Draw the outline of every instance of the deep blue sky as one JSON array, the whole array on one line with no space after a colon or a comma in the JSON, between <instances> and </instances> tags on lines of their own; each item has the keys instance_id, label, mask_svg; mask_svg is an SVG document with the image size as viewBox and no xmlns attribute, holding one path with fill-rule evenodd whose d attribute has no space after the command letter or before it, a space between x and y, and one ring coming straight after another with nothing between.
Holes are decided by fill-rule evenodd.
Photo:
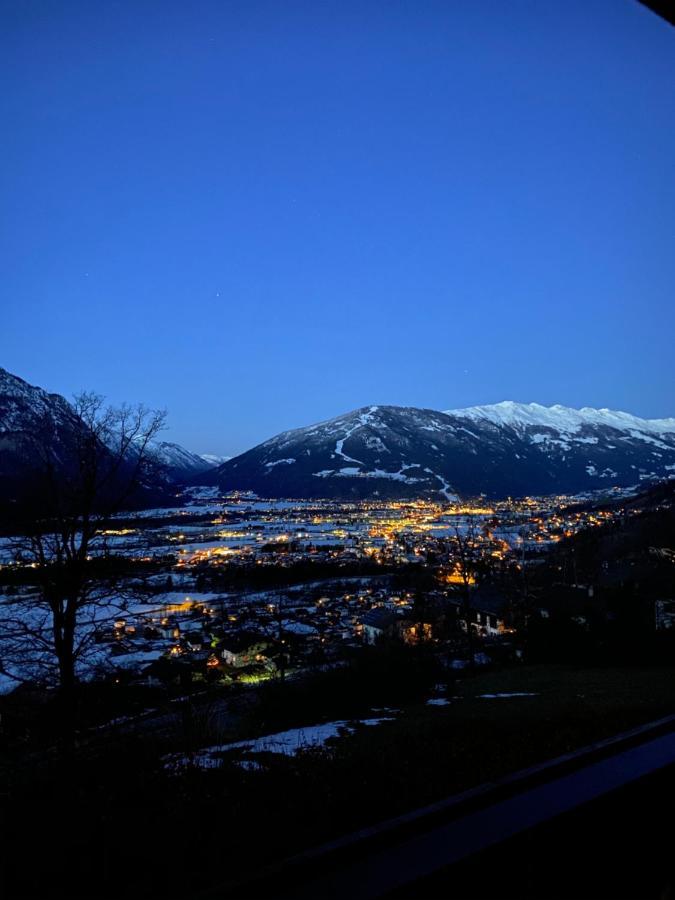
<instances>
[{"instance_id":1,"label":"deep blue sky","mask_svg":"<svg viewBox=\"0 0 675 900\"><path fill-rule=\"evenodd\" d=\"M511 0L278 2L3 0L0 51L2 150L0 197L2 211L0 364L30 381L67 395L87 387L112 398L168 407L171 427L166 436L201 452L235 453L279 431L375 402L447 408L506 399L615 407L648 416L675 415L675 174L675 30L633 0Z\"/></svg>"}]
</instances>

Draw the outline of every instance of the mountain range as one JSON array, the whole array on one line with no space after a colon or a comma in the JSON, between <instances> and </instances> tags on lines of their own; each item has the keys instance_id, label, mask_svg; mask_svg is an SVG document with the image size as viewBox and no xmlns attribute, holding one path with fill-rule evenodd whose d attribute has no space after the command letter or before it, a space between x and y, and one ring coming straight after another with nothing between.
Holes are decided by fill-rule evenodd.
<instances>
[{"instance_id":1,"label":"mountain range","mask_svg":"<svg viewBox=\"0 0 675 900\"><path fill-rule=\"evenodd\" d=\"M532 494L570 493L621 486L675 476L675 419L645 420L626 413L586 408L577 410L557 405L551 407L507 401L492 405L445 411L393 406L369 406L309 427L285 432L236 457L206 474L205 482L219 485L222 490L251 490L263 496L330 497L346 499L424 497L447 499L484 494L494 498Z\"/></svg>"},{"instance_id":2,"label":"mountain range","mask_svg":"<svg viewBox=\"0 0 675 900\"><path fill-rule=\"evenodd\" d=\"M209 470L227 461L230 457L215 456L207 454L199 455L190 451L176 443L164 441L156 441L151 446L151 455L168 480L177 483L187 483L200 474Z\"/></svg>"},{"instance_id":3,"label":"mountain range","mask_svg":"<svg viewBox=\"0 0 675 900\"><path fill-rule=\"evenodd\" d=\"M551 407L507 401L498 404L442 411L400 406L368 406L317 424L284 432L233 458L199 455L171 442L158 441L152 446L158 489L189 483L217 485L222 491L251 491L266 497L358 499L432 498L450 500L458 497L484 495L494 498L532 494L570 493L675 478L675 419L646 419L606 409ZM16 499L17 487L36 467L25 439L47 417L53 424L54 455L66 464L73 449L74 410L62 396L47 392L0 368L0 506Z\"/></svg>"}]
</instances>

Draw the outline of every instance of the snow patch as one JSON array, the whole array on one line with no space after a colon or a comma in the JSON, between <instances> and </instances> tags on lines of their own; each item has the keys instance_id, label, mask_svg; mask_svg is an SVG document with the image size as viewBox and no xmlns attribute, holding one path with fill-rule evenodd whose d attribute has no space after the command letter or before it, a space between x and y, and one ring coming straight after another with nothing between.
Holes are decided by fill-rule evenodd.
<instances>
[{"instance_id":1,"label":"snow patch","mask_svg":"<svg viewBox=\"0 0 675 900\"><path fill-rule=\"evenodd\" d=\"M538 693L528 692L500 692L498 693L488 693L479 695L479 698L484 699L510 698L523 697L531 697L538 696Z\"/></svg>"},{"instance_id":2,"label":"snow patch","mask_svg":"<svg viewBox=\"0 0 675 900\"><path fill-rule=\"evenodd\" d=\"M217 768L222 760L222 754L236 750L243 750L249 753L261 753L265 752L288 755L294 755L300 751L306 749L322 747L330 740L345 735L353 734L359 726L375 726L384 722L393 721L393 715L354 720L341 720L299 728L295 728L250 740L246 740L204 748L191 755L175 754L165 758L166 768L175 769L191 765L203 768Z\"/></svg>"}]
</instances>

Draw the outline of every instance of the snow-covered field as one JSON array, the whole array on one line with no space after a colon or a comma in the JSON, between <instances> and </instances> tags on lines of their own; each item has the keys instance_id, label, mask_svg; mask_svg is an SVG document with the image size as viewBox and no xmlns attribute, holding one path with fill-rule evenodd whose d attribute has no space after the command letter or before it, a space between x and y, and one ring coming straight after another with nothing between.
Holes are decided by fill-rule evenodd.
<instances>
[{"instance_id":1,"label":"snow-covered field","mask_svg":"<svg viewBox=\"0 0 675 900\"><path fill-rule=\"evenodd\" d=\"M292 755L307 749L324 747L328 741L352 734L360 727L376 726L394 720L394 716L389 715L351 720L341 720L290 729L253 739L206 747L193 754L173 754L165 759L167 768L173 769L189 766L196 766L202 768L214 768L220 765L225 755L233 751L244 751L248 754L270 753Z\"/></svg>"}]
</instances>

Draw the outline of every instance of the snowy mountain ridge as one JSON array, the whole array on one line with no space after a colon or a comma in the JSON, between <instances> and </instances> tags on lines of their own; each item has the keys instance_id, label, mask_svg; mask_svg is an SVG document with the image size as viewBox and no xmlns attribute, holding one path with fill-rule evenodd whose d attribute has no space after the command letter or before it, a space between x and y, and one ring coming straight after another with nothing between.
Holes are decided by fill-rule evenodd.
<instances>
[{"instance_id":1,"label":"snowy mountain ridge","mask_svg":"<svg viewBox=\"0 0 675 900\"><path fill-rule=\"evenodd\" d=\"M216 466L224 463L231 459L231 456L223 456L214 454L210 454L201 454L199 455L201 459L210 465Z\"/></svg>"},{"instance_id":2,"label":"snowy mountain ridge","mask_svg":"<svg viewBox=\"0 0 675 900\"><path fill-rule=\"evenodd\" d=\"M167 472L172 480L184 481L201 472L207 471L215 466L221 464L223 460L210 460L203 456L192 452L180 445L170 441L155 441L150 446L150 452L157 464Z\"/></svg>"},{"instance_id":3,"label":"snowy mountain ridge","mask_svg":"<svg viewBox=\"0 0 675 900\"><path fill-rule=\"evenodd\" d=\"M0 434L6 434L25 431L29 421L31 428L37 428L47 417L57 426L72 423L73 411L69 403L60 394L50 393L41 388L33 386L17 376L0 367Z\"/></svg>"},{"instance_id":4,"label":"snowy mountain ridge","mask_svg":"<svg viewBox=\"0 0 675 900\"><path fill-rule=\"evenodd\" d=\"M437 497L448 501L458 495L519 496L527 494L568 493L638 484L643 481L675 477L675 419L646 420L623 412L586 408L579 410L506 401L497 405L445 411L384 405L364 407L319 423L283 432L207 473L206 481L226 490L249 490L264 496L351 498Z\"/></svg>"},{"instance_id":5,"label":"snowy mountain ridge","mask_svg":"<svg viewBox=\"0 0 675 900\"><path fill-rule=\"evenodd\" d=\"M521 426L540 426L557 430L562 433L574 434L586 426L604 426L623 431L637 431L655 434L675 433L675 418L645 419L625 412L602 408L585 407L577 409L556 404L549 407L536 403L521 403L513 401L503 401L498 403L443 411L446 415L466 418L476 421L489 421L496 425L516 427Z\"/></svg>"},{"instance_id":6,"label":"snowy mountain ridge","mask_svg":"<svg viewBox=\"0 0 675 900\"><path fill-rule=\"evenodd\" d=\"M40 434L42 440L47 440L56 460L65 467L76 451L75 435L80 425L75 409L63 396L32 385L0 367L0 505L6 497L14 498L20 482L34 480L34 472L40 465L38 450L33 439ZM208 460L174 443L166 441L155 441L148 447L157 469L160 484L187 482L196 475L220 464L222 460Z\"/></svg>"},{"instance_id":7,"label":"snowy mountain ridge","mask_svg":"<svg viewBox=\"0 0 675 900\"><path fill-rule=\"evenodd\" d=\"M521 496L527 494L566 493L635 485L643 481L675 478L675 418L645 419L621 411L507 402L448 411L386 405L367 406L319 423L284 432L229 460L193 453L172 442L159 441L152 447L162 489L173 483L216 485L223 491L251 491L267 497L382 499L425 497L449 501L458 496ZM42 391L0 368L0 500L15 497L18 478L28 479L37 462L26 455L26 437L46 419L53 423L56 455L66 464L73 451L74 410L63 397Z\"/></svg>"}]
</instances>

